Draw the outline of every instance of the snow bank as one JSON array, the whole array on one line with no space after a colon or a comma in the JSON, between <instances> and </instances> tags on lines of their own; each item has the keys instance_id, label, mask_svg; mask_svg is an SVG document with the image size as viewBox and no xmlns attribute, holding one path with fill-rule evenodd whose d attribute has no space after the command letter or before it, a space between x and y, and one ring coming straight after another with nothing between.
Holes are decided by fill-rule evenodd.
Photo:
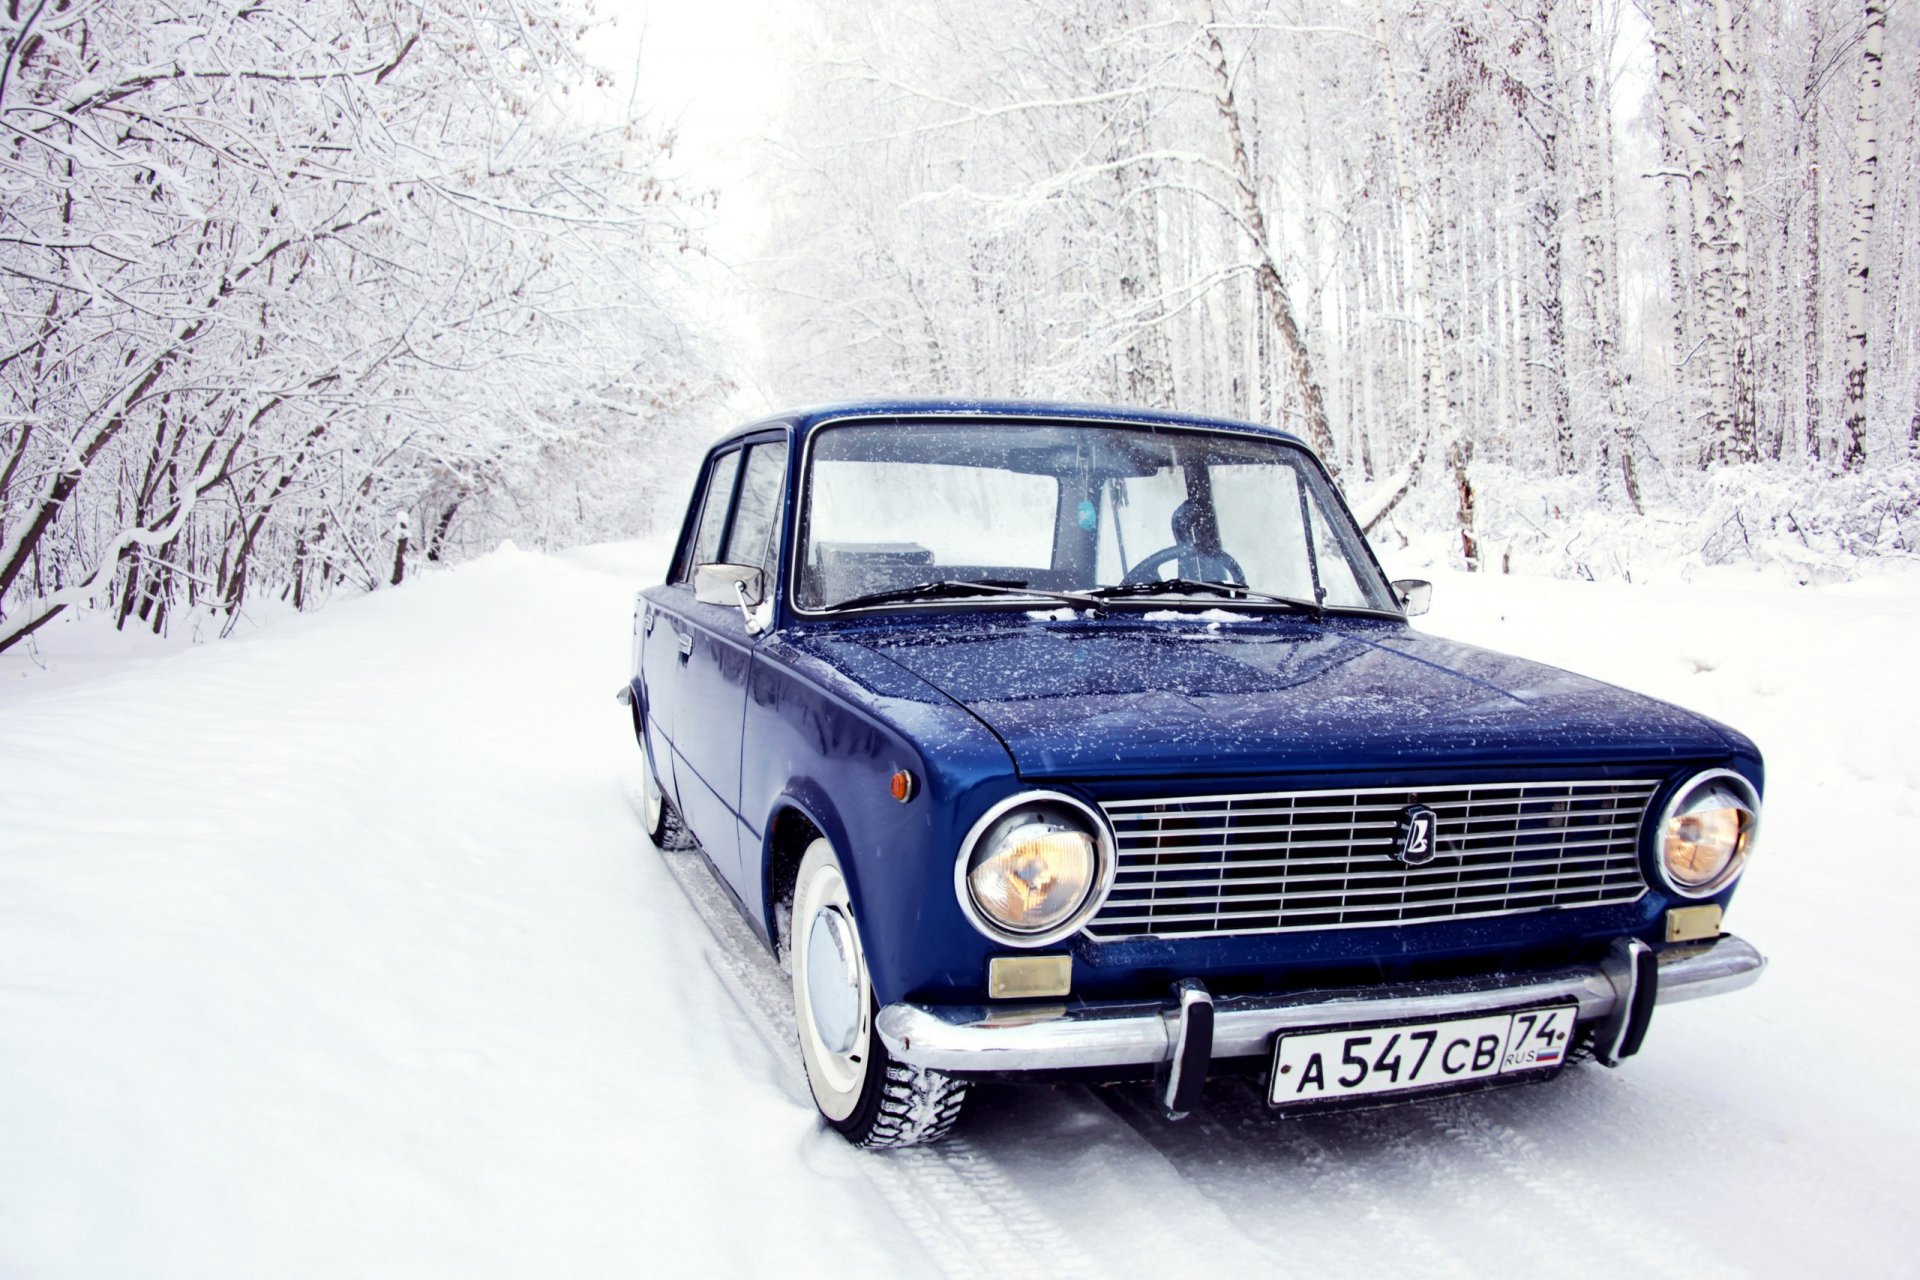
<instances>
[{"instance_id":1,"label":"snow bank","mask_svg":"<svg viewBox=\"0 0 1920 1280\"><path fill-rule=\"evenodd\" d=\"M1477 464L1472 472L1477 498L1475 524L1483 568L1552 576L1639 581L1724 566L1752 565L1803 584L1840 581L1884 571L1888 564L1920 564L1920 464L1846 476L1832 476L1820 469L1789 473L1777 467L1722 466L1701 474L1648 471L1643 477L1648 514L1635 514L1623 501L1610 508L1598 505L1590 478L1542 476L1501 466ZM1450 543L1449 562L1459 565L1452 490L1444 485L1418 489L1374 536L1377 548L1406 543Z\"/></svg>"}]
</instances>

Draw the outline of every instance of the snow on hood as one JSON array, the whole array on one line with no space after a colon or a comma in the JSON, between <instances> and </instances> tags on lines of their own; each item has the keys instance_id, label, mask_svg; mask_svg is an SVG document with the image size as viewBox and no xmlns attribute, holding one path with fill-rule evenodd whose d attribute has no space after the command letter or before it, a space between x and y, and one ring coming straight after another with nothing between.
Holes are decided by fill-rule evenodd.
<instances>
[{"instance_id":1,"label":"snow on hood","mask_svg":"<svg viewBox=\"0 0 1920 1280\"><path fill-rule=\"evenodd\" d=\"M1731 744L1712 722L1669 704L1548 666L1425 635L1396 624L1336 617L1323 622L1284 616L1226 628L1199 618L1182 624L1114 618L1050 625L991 621L843 636L896 663L965 706L1003 740L1024 776L1093 777L1159 772L1253 773L1561 761L1658 761L1725 754Z\"/></svg>"}]
</instances>

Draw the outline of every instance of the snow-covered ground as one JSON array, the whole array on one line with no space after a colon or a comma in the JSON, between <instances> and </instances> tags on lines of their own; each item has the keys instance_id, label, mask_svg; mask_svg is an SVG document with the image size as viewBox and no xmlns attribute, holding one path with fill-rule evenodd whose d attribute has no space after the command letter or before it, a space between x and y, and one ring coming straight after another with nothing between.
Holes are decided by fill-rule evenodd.
<instances>
[{"instance_id":1,"label":"snow-covered ground","mask_svg":"<svg viewBox=\"0 0 1920 1280\"><path fill-rule=\"evenodd\" d=\"M1773 968L1750 992L1661 1010L1645 1052L1621 1071L1580 1068L1553 1085L1340 1117L1274 1122L1247 1081L1216 1081L1196 1118L1167 1126L1138 1089L983 1089L953 1144L932 1151L858 1155L817 1124L784 1046L779 976L749 953L694 864L665 861L644 843L625 788L631 741L611 696L625 665L632 589L651 574L659 549L613 546L548 558L514 550L217 644L158 646L102 637L97 621L48 628L36 656L0 656L0 1277L621 1276L686 1273L1152 1275L1910 1274L1920 1270L1920 1170L1907 913L1919 897L1920 687L1908 668L1920 628L1920 575L1803 589L1729 573L1647 587L1440 574L1430 630L1565 664L1720 716L1756 737L1771 766L1763 843L1729 924L1771 953Z\"/></svg>"}]
</instances>

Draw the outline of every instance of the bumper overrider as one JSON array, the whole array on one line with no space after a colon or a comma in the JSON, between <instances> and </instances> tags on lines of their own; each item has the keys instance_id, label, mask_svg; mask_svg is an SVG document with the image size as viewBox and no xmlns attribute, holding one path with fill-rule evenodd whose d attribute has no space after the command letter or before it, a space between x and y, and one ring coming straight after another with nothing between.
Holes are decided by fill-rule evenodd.
<instances>
[{"instance_id":1,"label":"bumper overrider","mask_svg":"<svg viewBox=\"0 0 1920 1280\"><path fill-rule=\"evenodd\" d=\"M1741 989L1757 981L1767 961L1754 946L1733 935L1655 950L1636 938L1620 939L1600 964L1467 979L1213 998L1197 980L1182 980L1165 1001L1033 1006L936 1006L897 1002L881 1009L875 1026L889 1051L898 1061L959 1074L1153 1066L1159 1068L1163 1106L1172 1115L1185 1114L1196 1100L1209 1060L1268 1055L1278 1034L1374 1023L1450 1019L1535 1005L1576 1002L1578 1022L1595 1024L1594 1056L1609 1066L1639 1050L1656 1003L1673 1003Z\"/></svg>"}]
</instances>

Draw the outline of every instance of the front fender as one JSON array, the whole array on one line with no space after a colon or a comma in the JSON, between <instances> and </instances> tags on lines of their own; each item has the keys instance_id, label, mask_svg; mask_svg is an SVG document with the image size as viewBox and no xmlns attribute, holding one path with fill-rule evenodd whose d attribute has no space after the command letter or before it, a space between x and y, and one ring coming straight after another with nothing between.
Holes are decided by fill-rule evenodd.
<instances>
[{"instance_id":1,"label":"front fender","mask_svg":"<svg viewBox=\"0 0 1920 1280\"><path fill-rule=\"evenodd\" d=\"M966 923L952 890L952 861L971 821L991 800L1015 785L1011 756L976 718L943 695L884 659L868 665L859 681L802 645L771 638L756 654L748 699L746 744L742 762L743 810L757 824L762 857L748 910L771 933L771 883L774 819L786 807L805 815L834 846L860 928L875 992L884 1004L924 991L981 984L985 940ZM904 804L891 795L890 778L900 769L914 776L914 792Z\"/></svg>"},{"instance_id":2,"label":"front fender","mask_svg":"<svg viewBox=\"0 0 1920 1280\"><path fill-rule=\"evenodd\" d=\"M774 843L779 815L789 809L804 818L834 848L856 917L864 911L860 869L845 852L852 846L846 826L828 788L814 777L793 778L776 801L763 829L759 886L763 924L768 938L774 937L776 922L772 917L776 907L772 874L775 854Z\"/></svg>"}]
</instances>

